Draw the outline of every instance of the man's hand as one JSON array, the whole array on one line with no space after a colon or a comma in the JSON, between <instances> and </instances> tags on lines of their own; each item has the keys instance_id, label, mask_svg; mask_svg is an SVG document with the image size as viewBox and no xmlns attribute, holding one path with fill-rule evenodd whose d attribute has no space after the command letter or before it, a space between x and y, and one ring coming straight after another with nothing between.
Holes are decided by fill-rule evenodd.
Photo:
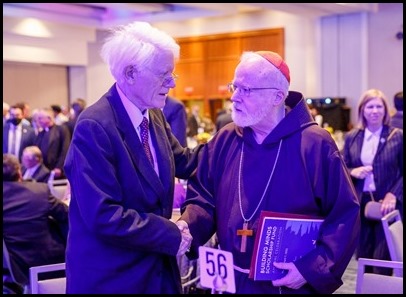
<instances>
[{"instance_id":1,"label":"man's hand","mask_svg":"<svg viewBox=\"0 0 406 297\"><path fill-rule=\"evenodd\" d=\"M190 231L186 222L182 220L180 220L175 223L178 227L181 233L182 238L177 255L178 256L184 255L185 253L189 251L190 246L193 239L193 238L190 233Z\"/></svg>"},{"instance_id":2,"label":"man's hand","mask_svg":"<svg viewBox=\"0 0 406 297\"><path fill-rule=\"evenodd\" d=\"M281 269L288 270L288 273L283 278L276 280L272 281L273 285L277 287L282 286L284 286L293 289L298 289L304 285L307 282L301 274L296 267L293 262L286 263L280 262L275 262L273 263L275 267Z\"/></svg>"}]
</instances>

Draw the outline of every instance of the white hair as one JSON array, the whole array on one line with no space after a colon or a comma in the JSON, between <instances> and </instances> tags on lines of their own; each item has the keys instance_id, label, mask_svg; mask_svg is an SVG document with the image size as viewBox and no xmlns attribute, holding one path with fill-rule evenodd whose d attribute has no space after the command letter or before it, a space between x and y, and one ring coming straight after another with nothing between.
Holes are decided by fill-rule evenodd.
<instances>
[{"instance_id":1,"label":"white hair","mask_svg":"<svg viewBox=\"0 0 406 297\"><path fill-rule=\"evenodd\" d=\"M115 27L110 30L110 36L107 37L101 49L101 56L110 69L111 73L117 82L120 82L123 78L124 71L127 66L133 65L142 68L151 64L156 52L161 51L171 51L175 59L179 59L180 47L172 37L166 33L152 26L146 22L134 22L127 25Z\"/></svg>"}]
</instances>

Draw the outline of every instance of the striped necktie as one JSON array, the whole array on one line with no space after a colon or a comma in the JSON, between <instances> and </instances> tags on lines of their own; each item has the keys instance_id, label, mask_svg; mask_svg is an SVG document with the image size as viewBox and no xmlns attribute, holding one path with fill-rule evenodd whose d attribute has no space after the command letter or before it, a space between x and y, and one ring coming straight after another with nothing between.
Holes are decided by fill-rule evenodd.
<instances>
[{"instance_id":1,"label":"striped necktie","mask_svg":"<svg viewBox=\"0 0 406 297\"><path fill-rule=\"evenodd\" d=\"M153 164L153 159L151 151L148 140L149 140L149 134L148 123L148 119L145 117L144 116L140 126L140 132L142 144L146 154L150 162Z\"/></svg>"}]
</instances>

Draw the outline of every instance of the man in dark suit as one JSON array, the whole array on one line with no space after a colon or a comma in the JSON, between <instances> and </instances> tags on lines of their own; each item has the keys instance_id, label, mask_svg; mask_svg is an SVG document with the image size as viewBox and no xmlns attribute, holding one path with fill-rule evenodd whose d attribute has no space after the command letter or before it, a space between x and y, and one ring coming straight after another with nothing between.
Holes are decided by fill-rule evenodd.
<instances>
[{"instance_id":1,"label":"man in dark suit","mask_svg":"<svg viewBox=\"0 0 406 297\"><path fill-rule=\"evenodd\" d=\"M43 163L43 159L41 151L37 146L29 146L24 149L22 157L22 171L24 180L33 180L38 182L42 182L47 183L50 175L50 171Z\"/></svg>"},{"instance_id":2,"label":"man in dark suit","mask_svg":"<svg viewBox=\"0 0 406 297\"><path fill-rule=\"evenodd\" d=\"M187 121L187 116L185 106L182 101L172 97L168 96L163 110L165 117L171 128L172 132L176 137L182 146L186 147L187 145L186 137Z\"/></svg>"},{"instance_id":3,"label":"man in dark suit","mask_svg":"<svg viewBox=\"0 0 406 297\"><path fill-rule=\"evenodd\" d=\"M54 119L54 115L52 110L48 108L38 110L37 119L42 129L36 138L35 145L39 147L42 153L44 165L50 170L55 172L55 178L58 179L64 178L63 168L66 156L70 143L71 137L68 128L64 125L56 125Z\"/></svg>"},{"instance_id":4,"label":"man in dark suit","mask_svg":"<svg viewBox=\"0 0 406 297\"><path fill-rule=\"evenodd\" d=\"M177 256L185 253L192 239L185 222L171 222L175 176L186 180L197 166L197 149L194 154L187 148L182 147L171 131L162 111L169 90L175 86L174 64L179 55L179 47L173 38L144 22L135 22L111 31L111 35L101 49L103 59L107 63L116 82L99 100L84 110L77 121L65 164L65 172L71 186L70 221L66 260L67 268L67 293L164 294L182 292Z\"/></svg>"},{"instance_id":5,"label":"man in dark suit","mask_svg":"<svg viewBox=\"0 0 406 297\"><path fill-rule=\"evenodd\" d=\"M199 132L200 133L199 129L200 127L201 119L199 115L199 111L200 109L198 105L195 105L191 107L190 113L187 118L187 136L192 138L196 136Z\"/></svg>"},{"instance_id":6,"label":"man in dark suit","mask_svg":"<svg viewBox=\"0 0 406 297\"><path fill-rule=\"evenodd\" d=\"M230 101L226 101L224 105L224 112L218 115L216 119L216 131L218 131L227 124L233 121L232 118L232 102Z\"/></svg>"},{"instance_id":7,"label":"man in dark suit","mask_svg":"<svg viewBox=\"0 0 406 297\"><path fill-rule=\"evenodd\" d=\"M71 108L73 111L73 113L70 119L65 124L67 127L70 133L71 137L72 137L74 129L75 126L78 118L81 113L86 107L87 104L85 100L81 98L78 98L72 103Z\"/></svg>"},{"instance_id":8,"label":"man in dark suit","mask_svg":"<svg viewBox=\"0 0 406 297\"><path fill-rule=\"evenodd\" d=\"M11 259L11 266L18 281L23 285L28 283L30 267L55 263L61 263L65 261L65 247L64 243L68 228L68 206L51 195L46 183L37 183L22 181L22 176L20 164L17 158L10 154L3 154L3 237ZM49 216L59 229L51 231ZM62 235L58 238L56 235Z\"/></svg>"},{"instance_id":9,"label":"man in dark suit","mask_svg":"<svg viewBox=\"0 0 406 297\"><path fill-rule=\"evenodd\" d=\"M36 136L34 129L30 125L22 123L23 117L23 112L21 108L15 105L10 108L9 113L9 118L6 123L3 127L3 153L10 153L18 157L19 160L21 160L22 151L26 147L34 144Z\"/></svg>"},{"instance_id":10,"label":"man in dark suit","mask_svg":"<svg viewBox=\"0 0 406 297\"><path fill-rule=\"evenodd\" d=\"M403 91L400 91L394 95L394 100L393 98L394 105L396 109L396 113L391 116L391 118L390 122L391 126L396 127L400 129L403 129Z\"/></svg>"}]
</instances>

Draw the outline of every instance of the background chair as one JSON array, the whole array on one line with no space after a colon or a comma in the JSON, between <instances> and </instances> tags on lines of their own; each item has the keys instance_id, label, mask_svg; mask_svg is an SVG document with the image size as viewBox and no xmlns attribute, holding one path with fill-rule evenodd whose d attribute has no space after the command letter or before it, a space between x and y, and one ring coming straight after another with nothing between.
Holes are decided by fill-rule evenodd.
<instances>
[{"instance_id":1,"label":"background chair","mask_svg":"<svg viewBox=\"0 0 406 297\"><path fill-rule=\"evenodd\" d=\"M3 237L3 294L20 294L28 292L28 280L24 274L16 265L12 265L12 261Z\"/></svg>"},{"instance_id":2,"label":"background chair","mask_svg":"<svg viewBox=\"0 0 406 297\"><path fill-rule=\"evenodd\" d=\"M403 262L372 259L363 258L359 258L358 261L357 277L356 288L355 294L403 294L403 277L382 275L378 274L369 273L365 273L365 266L373 266L390 268L397 269L403 269Z\"/></svg>"},{"instance_id":3,"label":"background chair","mask_svg":"<svg viewBox=\"0 0 406 297\"><path fill-rule=\"evenodd\" d=\"M66 199L66 197L68 193L69 187L69 183L68 179L63 179L57 180L53 179L53 177L52 172L50 178L48 181L48 186L52 195L58 199L62 200Z\"/></svg>"},{"instance_id":4,"label":"background chair","mask_svg":"<svg viewBox=\"0 0 406 297\"><path fill-rule=\"evenodd\" d=\"M43 276L49 276L49 272L65 271L65 263L60 263L56 264L45 265L32 267L30 269L30 276L31 294L66 294L66 277L47 278L43 279Z\"/></svg>"},{"instance_id":5,"label":"background chair","mask_svg":"<svg viewBox=\"0 0 406 297\"><path fill-rule=\"evenodd\" d=\"M381 220L385 235L390 255L392 261L396 261L403 262L403 223L400 214L399 210L395 210L384 216ZM403 277L403 270L394 269L394 275Z\"/></svg>"}]
</instances>

